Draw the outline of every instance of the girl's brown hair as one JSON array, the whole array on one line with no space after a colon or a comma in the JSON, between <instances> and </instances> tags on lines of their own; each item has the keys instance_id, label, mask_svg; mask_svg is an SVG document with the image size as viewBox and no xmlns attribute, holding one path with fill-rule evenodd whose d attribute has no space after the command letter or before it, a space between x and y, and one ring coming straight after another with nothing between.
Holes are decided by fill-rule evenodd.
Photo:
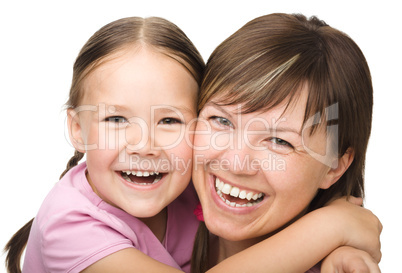
<instances>
[{"instance_id":1,"label":"girl's brown hair","mask_svg":"<svg viewBox=\"0 0 402 273\"><path fill-rule=\"evenodd\" d=\"M72 83L70 90L69 98L66 104L66 108L76 108L80 103L83 96L83 82L90 73L105 61L114 53L133 45L138 46L146 46L170 57L182 64L192 75L200 86L205 65L201 56L193 44L181 29L169 21L158 17L143 18L135 17L130 17L117 20L106 25L97 31L87 42L81 50L74 64ZM7 252L6 265L8 272L13 273L17 273L21 272L20 264L21 256L26 245L32 223L34 219L32 219L14 235L6 245L5 250ZM65 170L60 177L62 177L83 158L84 154L76 150L74 155L69 161Z\"/></svg>"},{"instance_id":2,"label":"girl's brown hair","mask_svg":"<svg viewBox=\"0 0 402 273\"><path fill-rule=\"evenodd\" d=\"M306 126L310 117L320 112L325 125L337 125L337 130L327 130L327 135L332 135L337 142L337 156L341 157L350 147L354 152L354 161L338 182L328 189L319 190L309 206L308 211L321 207L333 198L339 196L353 196L364 197L364 172L365 156L371 129L373 94L370 72L364 56L358 46L345 34L329 26L324 22L315 17L308 19L303 15L271 14L254 19L249 22L218 46L208 60L199 98L199 111L209 100L216 98L221 105L242 104L242 112L266 111L289 99L288 105L297 99L303 86L308 85L308 97L304 120ZM200 270L206 263L208 241L206 225L202 222L197 237L204 239L195 242L192 266L192 273L205 272L205 268ZM316 126L311 126L310 134L314 133Z\"/></svg>"}]
</instances>

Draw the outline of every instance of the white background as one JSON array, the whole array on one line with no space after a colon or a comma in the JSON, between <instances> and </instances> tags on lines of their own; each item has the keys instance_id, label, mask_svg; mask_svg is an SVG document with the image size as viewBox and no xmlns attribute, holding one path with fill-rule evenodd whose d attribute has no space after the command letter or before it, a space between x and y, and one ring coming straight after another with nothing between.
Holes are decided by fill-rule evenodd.
<instances>
[{"instance_id":1,"label":"white background","mask_svg":"<svg viewBox=\"0 0 402 273\"><path fill-rule=\"evenodd\" d=\"M0 139L2 160L0 166L0 206L1 210L0 241L1 248L14 232L35 215L44 197L58 179L74 150L66 139L63 105L67 99L74 60L83 44L100 27L114 20L129 16L161 16L180 26L198 48L205 60L219 43L248 21L258 16L275 12L302 13L308 16L316 15L332 26L345 32L353 38L363 51L371 69L374 87L374 118L372 135L367 156L366 179L366 206L380 218L384 226L382 237L383 260L380 265L383 272L397 272L401 267L399 263L401 256L401 205L398 201L401 195L402 181L400 175L402 146L400 138L402 134L400 118L402 65L401 50L402 25L397 1L260 1L156 1L63 1L3 1L0 5L0 90L1 94L0 119ZM0 272L5 269L0 265Z\"/></svg>"}]
</instances>

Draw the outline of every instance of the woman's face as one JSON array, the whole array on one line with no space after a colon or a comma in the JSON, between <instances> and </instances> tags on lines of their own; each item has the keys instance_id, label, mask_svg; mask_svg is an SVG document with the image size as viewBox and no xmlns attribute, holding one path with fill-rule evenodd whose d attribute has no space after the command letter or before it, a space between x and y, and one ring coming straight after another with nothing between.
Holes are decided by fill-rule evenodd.
<instances>
[{"instance_id":1,"label":"woman's face","mask_svg":"<svg viewBox=\"0 0 402 273\"><path fill-rule=\"evenodd\" d=\"M322 125L311 136L309 128L302 129L307 96L307 90L303 88L301 97L287 108L285 103L265 112L255 112L242 115L238 106L218 106L219 98L215 98L206 104L200 113L199 120L196 128L193 173L193 180L203 208L205 222L212 233L228 240L235 241L259 237L275 231L302 213L314 197L319 188L327 188L335 182L330 167L311 156L312 152L323 156L326 152L327 140L325 130Z\"/></svg>"}]
</instances>

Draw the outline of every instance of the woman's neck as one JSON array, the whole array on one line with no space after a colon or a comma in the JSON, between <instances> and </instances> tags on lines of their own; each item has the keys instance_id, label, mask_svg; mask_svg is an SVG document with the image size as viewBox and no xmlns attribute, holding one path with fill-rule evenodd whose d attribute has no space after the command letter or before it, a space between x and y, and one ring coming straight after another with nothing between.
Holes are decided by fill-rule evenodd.
<instances>
[{"instance_id":1,"label":"woman's neck","mask_svg":"<svg viewBox=\"0 0 402 273\"><path fill-rule=\"evenodd\" d=\"M265 236L263 237L253 238L245 240L239 241L231 241L221 238L219 238L219 248L218 259L217 263L219 263L225 259L261 241L267 237Z\"/></svg>"},{"instance_id":2,"label":"woman's neck","mask_svg":"<svg viewBox=\"0 0 402 273\"><path fill-rule=\"evenodd\" d=\"M219 259L216 261L210 260L211 264L216 264L233 255L266 239L274 235L282 230L304 215L307 211L307 207L306 209L302 211L299 215L280 228L270 233L263 236L258 237L244 240L240 241L230 241L223 238L219 237L218 242L215 246L212 246L212 250L211 255L215 255ZM215 251L215 253L212 252Z\"/></svg>"}]
</instances>

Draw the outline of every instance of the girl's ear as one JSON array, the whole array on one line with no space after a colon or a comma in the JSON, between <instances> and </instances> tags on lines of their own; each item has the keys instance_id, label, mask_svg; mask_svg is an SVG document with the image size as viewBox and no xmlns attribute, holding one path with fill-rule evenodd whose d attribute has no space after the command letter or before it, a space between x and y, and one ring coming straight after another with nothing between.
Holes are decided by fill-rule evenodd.
<instances>
[{"instance_id":1,"label":"girl's ear","mask_svg":"<svg viewBox=\"0 0 402 273\"><path fill-rule=\"evenodd\" d=\"M322 182L320 186L321 189L327 189L337 182L342 175L344 174L349 167L353 161L354 157L354 152L353 148L348 148L342 157L334 161L334 167L330 168L326 176Z\"/></svg>"},{"instance_id":2,"label":"girl's ear","mask_svg":"<svg viewBox=\"0 0 402 273\"><path fill-rule=\"evenodd\" d=\"M69 137L72 144L78 152L85 153L85 145L82 137L82 133L80 121L79 117L77 113L74 109L68 109L67 112L67 118Z\"/></svg>"}]
</instances>

